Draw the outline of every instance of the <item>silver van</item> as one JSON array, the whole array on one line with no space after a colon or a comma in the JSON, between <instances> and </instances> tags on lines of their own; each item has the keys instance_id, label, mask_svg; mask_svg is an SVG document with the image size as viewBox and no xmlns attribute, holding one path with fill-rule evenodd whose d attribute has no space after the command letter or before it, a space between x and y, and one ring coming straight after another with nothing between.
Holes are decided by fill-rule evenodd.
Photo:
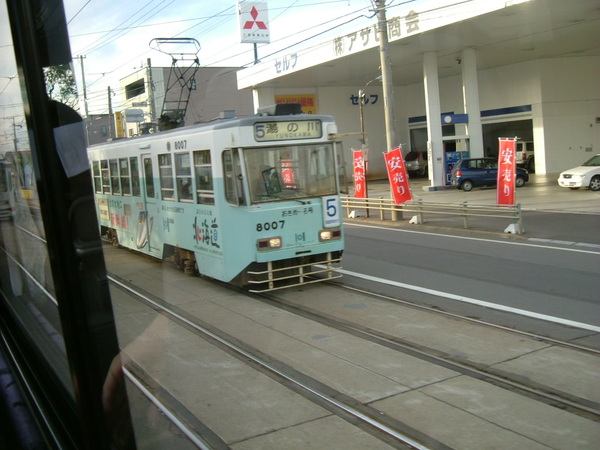
<instances>
[{"instance_id":1,"label":"silver van","mask_svg":"<svg viewBox=\"0 0 600 450\"><path fill-rule=\"evenodd\" d=\"M410 175L412 174L422 176L428 173L428 161L426 152L421 152L411 151L406 155L405 159L405 163L407 171Z\"/></svg>"}]
</instances>

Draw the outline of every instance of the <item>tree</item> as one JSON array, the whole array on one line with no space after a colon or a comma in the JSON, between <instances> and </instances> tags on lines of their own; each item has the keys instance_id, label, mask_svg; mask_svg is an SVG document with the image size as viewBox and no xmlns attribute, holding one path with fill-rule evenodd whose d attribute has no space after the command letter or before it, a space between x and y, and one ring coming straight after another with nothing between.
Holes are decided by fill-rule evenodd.
<instances>
[{"instance_id":1,"label":"tree","mask_svg":"<svg viewBox=\"0 0 600 450\"><path fill-rule=\"evenodd\" d=\"M46 88L48 95L50 98L73 108L75 108L78 102L77 88L73 74L73 72L69 64L64 64L62 65L51 66L44 69Z\"/></svg>"}]
</instances>

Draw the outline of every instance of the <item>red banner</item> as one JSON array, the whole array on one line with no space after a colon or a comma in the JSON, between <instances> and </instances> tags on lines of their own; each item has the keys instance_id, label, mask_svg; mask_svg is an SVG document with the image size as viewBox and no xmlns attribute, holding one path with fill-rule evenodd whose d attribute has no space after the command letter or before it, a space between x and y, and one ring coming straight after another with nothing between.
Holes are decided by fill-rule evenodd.
<instances>
[{"instance_id":1,"label":"red banner","mask_svg":"<svg viewBox=\"0 0 600 450\"><path fill-rule=\"evenodd\" d=\"M515 205L516 172L516 139L512 138L508 139L504 138L499 138L499 155L497 179L497 204L502 205Z\"/></svg>"},{"instance_id":2,"label":"red banner","mask_svg":"<svg viewBox=\"0 0 600 450\"><path fill-rule=\"evenodd\" d=\"M365 164L363 152L362 150L354 150L353 155L353 159L354 191L354 196L357 198L366 198L366 183Z\"/></svg>"},{"instance_id":3,"label":"red banner","mask_svg":"<svg viewBox=\"0 0 600 450\"><path fill-rule=\"evenodd\" d=\"M385 161L392 194L394 200L396 205L412 200L412 195L410 190L406 168L400 148L396 148L391 151L383 154Z\"/></svg>"}]
</instances>

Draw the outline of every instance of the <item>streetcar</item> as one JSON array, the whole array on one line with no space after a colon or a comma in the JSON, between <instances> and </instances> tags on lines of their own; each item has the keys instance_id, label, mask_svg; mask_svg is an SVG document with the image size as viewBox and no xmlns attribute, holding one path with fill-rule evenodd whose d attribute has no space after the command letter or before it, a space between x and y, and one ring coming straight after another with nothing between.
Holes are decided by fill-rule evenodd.
<instances>
[{"instance_id":1,"label":"streetcar","mask_svg":"<svg viewBox=\"0 0 600 450\"><path fill-rule=\"evenodd\" d=\"M336 277L344 245L340 201L343 176L342 150L335 138L337 131L333 116L296 114L300 106L278 105L253 116L236 117L88 147L101 234L115 244L164 260L170 260L187 273L196 273L258 292L311 283ZM294 114L282 113L291 108Z\"/></svg>"}]
</instances>

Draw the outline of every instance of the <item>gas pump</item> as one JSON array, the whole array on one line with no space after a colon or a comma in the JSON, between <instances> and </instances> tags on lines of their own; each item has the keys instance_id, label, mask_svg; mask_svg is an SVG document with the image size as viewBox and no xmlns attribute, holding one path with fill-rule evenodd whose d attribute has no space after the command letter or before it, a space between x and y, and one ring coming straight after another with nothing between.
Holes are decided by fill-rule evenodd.
<instances>
[{"instance_id":1,"label":"gas pump","mask_svg":"<svg viewBox=\"0 0 600 450\"><path fill-rule=\"evenodd\" d=\"M448 136L443 138L444 158L444 170L445 177L444 181L446 186L451 186L451 174L454 166L460 159L469 157L470 151L469 153L470 142L468 136Z\"/></svg>"},{"instance_id":2,"label":"gas pump","mask_svg":"<svg viewBox=\"0 0 600 450\"><path fill-rule=\"evenodd\" d=\"M455 151L449 152L444 152L445 161L444 159L445 177L445 185L450 187L451 183L451 176L452 170L454 166L460 159L468 157L468 152Z\"/></svg>"}]
</instances>

